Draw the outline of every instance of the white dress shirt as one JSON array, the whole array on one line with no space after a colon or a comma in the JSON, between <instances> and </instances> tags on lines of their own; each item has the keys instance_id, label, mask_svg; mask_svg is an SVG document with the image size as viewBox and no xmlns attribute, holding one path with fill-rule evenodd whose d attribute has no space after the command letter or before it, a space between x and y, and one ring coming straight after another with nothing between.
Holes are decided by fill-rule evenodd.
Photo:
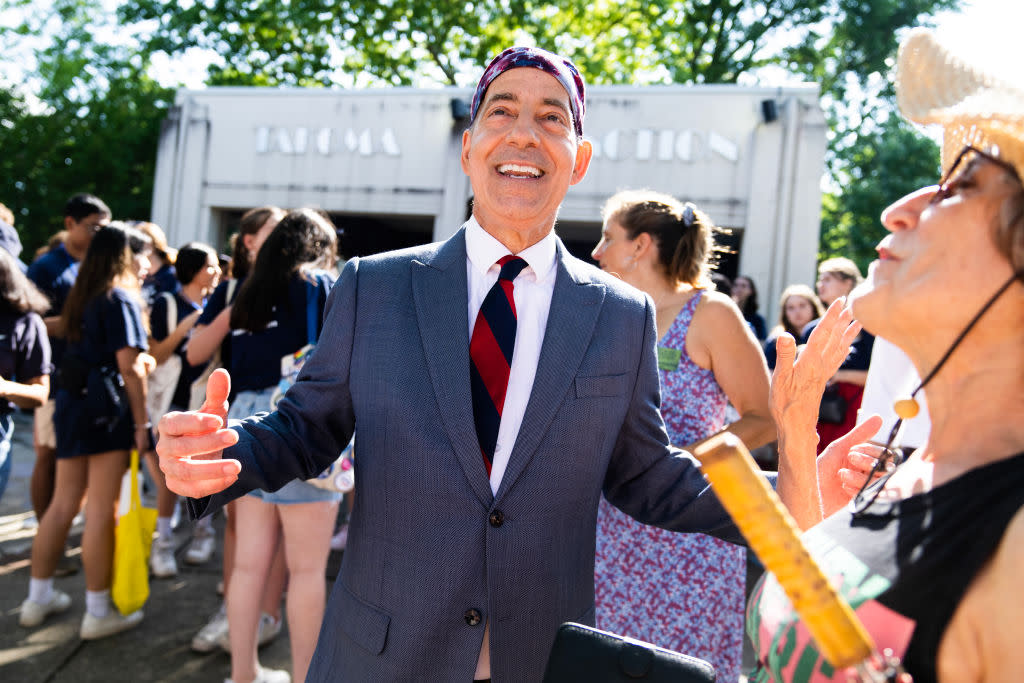
<instances>
[{"instance_id":1,"label":"white dress shirt","mask_svg":"<svg viewBox=\"0 0 1024 683\"><path fill-rule=\"evenodd\" d=\"M490 475L490 484L493 495L497 493L520 428L534 382L549 313L555 278L556 239L553 230L540 241L517 254L528 264L514 281L513 294L517 316L517 331L507 390ZM487 233L472 216L465 225L465 238L467 253L468 315L470 339L482 301L497 279L501 270L496 261L510 253L509 249Z\"/></svg>"}]
</instances>

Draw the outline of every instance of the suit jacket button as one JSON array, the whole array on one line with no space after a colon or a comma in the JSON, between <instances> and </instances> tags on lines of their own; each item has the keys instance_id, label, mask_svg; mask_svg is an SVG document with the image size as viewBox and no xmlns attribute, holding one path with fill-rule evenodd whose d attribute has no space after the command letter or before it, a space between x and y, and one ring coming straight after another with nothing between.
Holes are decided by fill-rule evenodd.
<instances>
[{"instance_id":1,"label":"suit jacket button","mask_svg":"<svg viewBox=\"0 0 1024 683\"><path fill-rule=\"evenodd\" d=\"M490 513L488 520L491 526L496 528L502 526L505 520L504 513L500 510L495 510Z\"/></svg>"},{"instance_id":2,"label":"suit jacket button","mask_svg":"<svg viewBox=\"0 0 1024 683\"><path fill-rule=\"evenodd\" d=\"M479 610L475 609L468 609L464 615L465 622L470 626L475 626L480 624L482 620L482 615Z\"/></svg>"}]
</instances>

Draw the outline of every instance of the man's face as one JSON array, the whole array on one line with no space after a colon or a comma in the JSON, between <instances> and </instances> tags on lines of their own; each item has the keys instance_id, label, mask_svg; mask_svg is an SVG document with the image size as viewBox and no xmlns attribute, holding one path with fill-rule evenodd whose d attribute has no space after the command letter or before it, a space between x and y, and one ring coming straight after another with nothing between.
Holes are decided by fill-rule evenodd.
<instances>
[{"instance_id":1,"label":"man's face","mask_svg":"<svg viewBox=\"0 0 1024 683\"><path fill-rule=\"evenodd\" d=\"M91 242L93 235L102 227L110 223L111 218L109 214L99 213L94 213L86 216L77 222L70 216L65 216L65 228L67 231L67 242L78 248L83 250L87 248Z\"/></svg>"},{"instance_id":2,"label":"man's face","mask_svg":"<svg viewBox=\"0 0 1024 683\"><path fill-rule=\"evenodd\" d=\"M472 127L463 134L461 163L472 184L474 195L474 215L483 227L497 237L511 230L525 237L537 233L541 237L550 230L569 186L583 180L592 152L589 142L578 143L574 129L568 93L555 77L536 68L520 67L503 72L489 86Z\"/></svg>"}]
</instances>

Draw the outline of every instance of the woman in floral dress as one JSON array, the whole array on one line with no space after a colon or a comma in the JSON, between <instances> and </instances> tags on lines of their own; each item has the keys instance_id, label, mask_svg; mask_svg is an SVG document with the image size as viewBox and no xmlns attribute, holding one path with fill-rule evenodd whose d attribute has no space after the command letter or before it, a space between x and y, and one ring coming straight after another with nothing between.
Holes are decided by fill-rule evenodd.
<instances>
[{"instance_id":1,"label":"woman in floral dress","mask_svg":"<svg viewBox=\"0 0 1024 683\"><path fill-rule=\"evenodd\" d=\"M775 430L768 411L769 376L761 350L732 299L713 290L708 274L714 253L713 224L701 211L672 197L648 191L627 191L615 195L605 204L602 238L592 254L601 267L651 295L656 309L663 417L672 443L684 449L726 428L726 407L731 403L741 417L727 427L752 449L775 438ZM598 627L707 660L715 667L720 681L736 682L740 676L746 565L745 549L705 535L675 533L642 525L602 500L599 510L595 578Z\"/></svg>"}]
</instances>

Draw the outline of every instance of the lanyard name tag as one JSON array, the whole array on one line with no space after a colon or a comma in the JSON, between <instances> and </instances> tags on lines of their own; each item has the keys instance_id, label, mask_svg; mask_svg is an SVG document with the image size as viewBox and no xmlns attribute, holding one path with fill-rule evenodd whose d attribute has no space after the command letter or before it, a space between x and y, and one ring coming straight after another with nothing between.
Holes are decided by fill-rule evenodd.
<instances>
[{"instance_id":1,"label":"lanyard name tag","mask_svg":"<svg viewBox=\"0 0 1024 683\"><path fill-rule=\"evenodd\" d=\"M659 370L668 371L674 371L678 369L681 358L681 350L659 346L657 348L658 366Z\"/></svg>"}]
</instances>

